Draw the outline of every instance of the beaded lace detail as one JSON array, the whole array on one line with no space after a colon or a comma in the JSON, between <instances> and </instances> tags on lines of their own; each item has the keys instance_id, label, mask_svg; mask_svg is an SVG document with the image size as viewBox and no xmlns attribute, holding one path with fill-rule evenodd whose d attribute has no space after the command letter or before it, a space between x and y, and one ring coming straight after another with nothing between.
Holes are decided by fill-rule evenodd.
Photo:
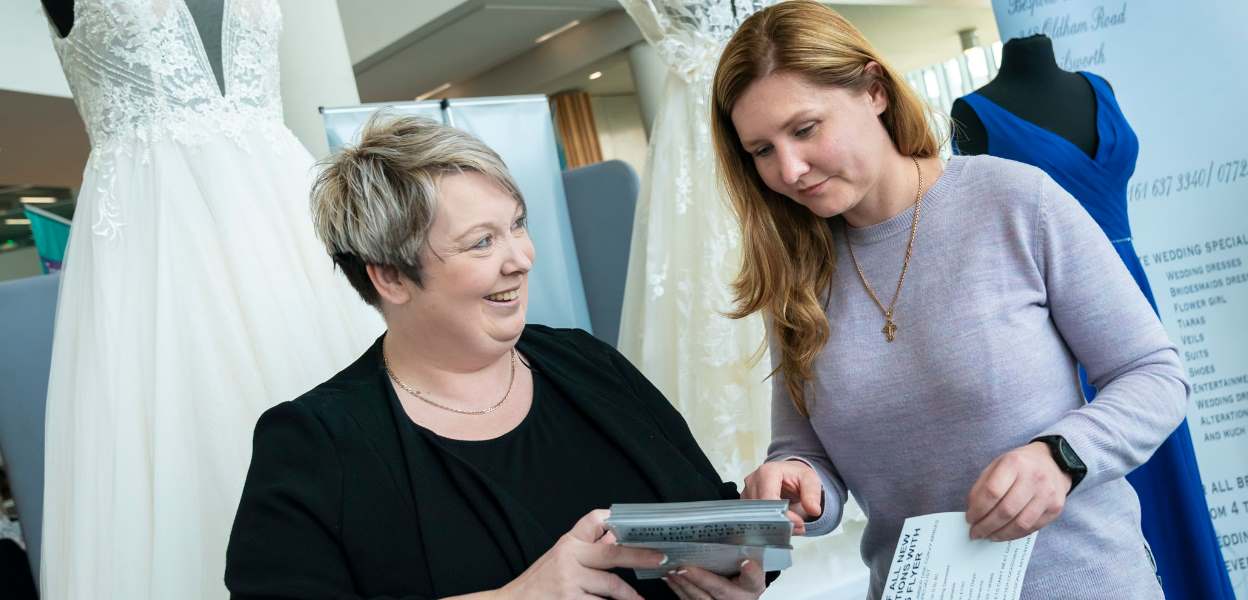
<instances>
[{"instance_id":1,"label":"beaded lace detail","mask_svg":"<svg viewBox=\"0 0 1248 600\"><path fill-rule=\"evenodd\" d=\"M282 123L278 56L281 16L276 0L225 0L222 28L222 62L225 93L218 87L197 28L184 0L76 0L73 28L65 39L53 33L54 45L91 140L92 154L88 168L94 171L98 187L98 204L92 231L110 239L120 236L125 221L113 190L117 161L122 159L148 161L151 144L167 139L192 146L223 135L248 152L247 134L258 132L271 139L286 131Z\"/></svg>"}]
</instances>

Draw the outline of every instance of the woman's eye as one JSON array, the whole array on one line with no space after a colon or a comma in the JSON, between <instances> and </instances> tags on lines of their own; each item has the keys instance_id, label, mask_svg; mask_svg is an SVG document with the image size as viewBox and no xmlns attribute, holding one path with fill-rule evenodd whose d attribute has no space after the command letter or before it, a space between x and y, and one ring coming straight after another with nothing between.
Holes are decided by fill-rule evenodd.
<instances>
[{"instance_id":1,"label":"woman's eye","mask_svg":"<svg viewBox=\"0 0 1248 600\"><path fill-rule=\"evenodd\" d=\"M527 228L527 216L524 216L517 219L513 225L513 230L521 230Z\"/></svg>"},{"instance_id":2,"label":"woman's eye","mask_svg":"<svg viewBox=\"0 0 1248 600\"><path fill-rule=\"evenodd\" d=\"M488 248L492 242L492 236L485 236L475 244L469 248L475 250L480 250Z\"/></svg>"},{"instance_id":3,"label":"woman's eye","mask_svg":"<svg viewBox=\"0 0 1248 600\"><path fill-rule=\"evenodd\" d=\"M756 158L761 158L767 156L771 151L771 146L766 146L756 150L753 155Z\"/></svg>"},{"instance_id":4,"label":"woman's eye","mask_svg":"<svg viewBox=\"0 0 1248 600\"><path fill-rule=\"evenodd\" d=\"M813 130L814 126L813 124L802 128L796 131L795 135L800 138L804 138L809 136Z\"/></svg>"}]
</instances>

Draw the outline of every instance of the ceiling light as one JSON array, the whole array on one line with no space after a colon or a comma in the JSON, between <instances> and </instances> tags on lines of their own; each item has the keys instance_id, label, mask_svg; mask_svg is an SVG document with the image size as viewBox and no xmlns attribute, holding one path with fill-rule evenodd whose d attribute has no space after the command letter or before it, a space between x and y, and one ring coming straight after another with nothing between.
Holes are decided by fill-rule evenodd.
<instances>
[{"instance_id":1,"label":"ceiling light","mask_svg":"<svg viewBox=\"0 0 1248 600\"><path fill-rule=\"evenodd\" d=\"M6 218L4 222L7 225L30 225L31 221L25 218Z\"/></svg>"},{"instance_id":2,"label":"ceiling light","mask_svg":"<svg viewBox=\"0 0 1248 600\"><path fill-rule=\"evenodd\" d=\"M440 93L450 88L452 83L448 82L440 85L435 88L417 96L414 100L421 101Z\"/></svg>"},{"instance_id":3,"label":"ceiling light","mask_svg":"<svg viewBox=\"0 0 1248 600\"><path fill-rule=\"evenodd\" d=\"M20 196L20 202L24 204L51 204L56 202L58 198L46 196Z\"/></svg>"},{"instance_id":4,"label":"ceiling light","mask_svg":"<svg viewBox=\"0 0 1248 600\"><path fill-rule=\"evenodd\" d=\"M579 25L579 20L574 20L556 29L544 34L536 39L536 43L540 44L570 29Z\"/></svg>"},{"instance_id":5,"label":"ceiling light","mask_svg":"<svg viewBox=\"0 0 1248 600\"><path fill-rule=\"evenodd\" d=\"M591 80L595 80L598 79L602 76L602 72L600 71L596 71L592 73L587 77Z\"/></svg>"}]
</instances>

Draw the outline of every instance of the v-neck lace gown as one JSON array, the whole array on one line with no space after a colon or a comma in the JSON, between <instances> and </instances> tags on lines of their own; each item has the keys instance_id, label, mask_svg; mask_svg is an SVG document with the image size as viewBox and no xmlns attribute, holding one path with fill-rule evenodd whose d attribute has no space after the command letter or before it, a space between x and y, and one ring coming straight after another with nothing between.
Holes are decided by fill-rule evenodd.
<instances>
[{"instance_id":1,"label":"v-neck lace gown","mask_svg":"<svg viewBox=\"0 0 1248 600\"><path fill-rule=\"evenodd\" d=\"M281 20L276 0L225 0L222 30L223 93L214 76L190 12L182 0L76 0L73 29L54 43L93 146L79 197L61 283L47 409L45 514L41 581L44 600L93 598L158 599L224 598L224 552L250 456L250 437L260 412L313 387L360 354L381 330L380 320L336 273L313 231L307 201L313 160L282 122L277 60Z\"/></svg>"},{"instance_id":2,"label":"v-neck lace gown","mask_svg":"<svg viewBox=\"0 0 1248 600\"><path fill-rule=\"evenodd\" d=\"M1099 142L1094 156L1090 156L1065 138L1013 114L977 92L963 97L984 125L988 139L988 154L1029 164L1041 168L1079 201L1107 236L1153 309L1158 310L1147 277L1133 245L1128 215L1127 184L1134 171L1139 151L1138 140L1118 105L1107 82L1095 74L1079 72L1090 84L1096 97L1096 124ZM1170 600L1213 600L1234 598L1208 512L1188 426L1185 420L1146 463L1127 476L1141 500L1143 531L1154 552L1166 597ZM1086 396L1091 402L1097 393L1080 370ZM1085 285L1096 286L1097 281L1088 281Z\"/></svg>"}]
</instances>

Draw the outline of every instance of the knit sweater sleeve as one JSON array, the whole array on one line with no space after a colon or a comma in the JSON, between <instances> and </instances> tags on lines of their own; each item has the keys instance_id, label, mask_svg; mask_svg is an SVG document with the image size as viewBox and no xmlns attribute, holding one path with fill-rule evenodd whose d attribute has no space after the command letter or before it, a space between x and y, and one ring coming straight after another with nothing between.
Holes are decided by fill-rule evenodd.
<instances>
[{"instance_id":1,"label":"knit sweater sleeve","mask_svg":"<svg viewBox=\"0 0 1248 600\"><path fill-rule=\"evenodd\" d=\"M776 371L772 378L771 442L766 461L798 460L812 467L819 476L823 490L823 510L819 518L806 524L807 536L817 536L832 532L839 524L847 497L847 488L815 432L809 419L798 412L791 399L780 372ZM778 364L779 352L773 338L773 370Z\"/></svg>"},{"instance_id":2,"label":"knit sweater sleeve","mask_svg":"<svg viewBox=\"0 0 1248 600\"><path fill-rule=\"evenodd\" d=\"M1076 493L1124 475L1147 460L1185 416L1190 390L1176 348L1104 233L1075 199L1046 175L1041 178L1035 237L1034 257L1044 279L1050 315L1060 333L1098 391L1095 401L1070 411L1041 435L1062 435L1088 466L1088 474L1076 489Z\"/></svg>"}]
</instances>

